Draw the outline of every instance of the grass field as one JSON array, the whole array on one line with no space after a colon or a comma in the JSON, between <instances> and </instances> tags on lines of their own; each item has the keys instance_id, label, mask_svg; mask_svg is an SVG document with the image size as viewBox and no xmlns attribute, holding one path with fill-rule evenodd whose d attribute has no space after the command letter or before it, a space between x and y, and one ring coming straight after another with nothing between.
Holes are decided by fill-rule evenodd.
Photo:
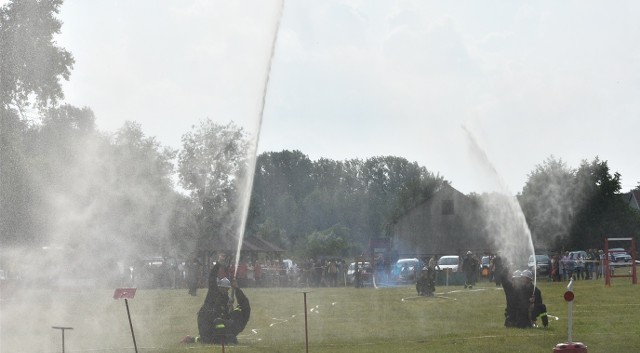
<instances>
[{"instance_id":1,"label":"grass field","mask_svg":"<svg viewBox=\"0 0 640 353\"><path fill-rule=\"evenodd\" d=\"M552 352L555 345L567 340L567 304L563 299L566 283L539 282L549 314L556 317L547 329L516 329L503 327L504 291L487 282L481 282L471 290L457 286L437 287L437 298L416 297L413 286L389 288L311 288L307 294L309 352ZM66 352L134 352L133 343L124 301L112 299L113 290L91 292L23 291L20 295L2 301L0 347L2 353L61 352L61 334L51 326L68 326L74 329L66 331ZM587 344L589 352L635 352L640 350L640 287L625 279L615 278L611 287L605 287L603 281L577 281L574 288L573 317L573 340ZM196 313L203 301L206 290L199 290L196 297L189 296L186 290L139 290L129 305L139 352L221 352L223 347L179 343L182 336L197 334ZM237 345L225 348L226 352L305 352L305 320L302 288L248 288L244 291L252 302L252 316Z\"/></svg>"}]
</instances>

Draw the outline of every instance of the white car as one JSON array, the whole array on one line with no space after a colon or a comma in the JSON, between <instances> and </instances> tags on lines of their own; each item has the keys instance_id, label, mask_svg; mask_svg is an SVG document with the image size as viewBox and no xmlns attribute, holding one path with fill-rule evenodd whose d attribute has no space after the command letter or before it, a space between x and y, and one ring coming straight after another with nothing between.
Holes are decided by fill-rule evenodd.
<instances>
[{"instance_id":1,"label":"white car","mask_svg":"<svg viewBox=\"0 0 640 353\"><path fill-rule=\"evenodd\" d=\"M460 261L460 257L457 255L446 255L448 256L443 256L438 259L438 265L441 271L442 270L449 270L452 272L457 272Z\"/></svg>"}]
</instances>

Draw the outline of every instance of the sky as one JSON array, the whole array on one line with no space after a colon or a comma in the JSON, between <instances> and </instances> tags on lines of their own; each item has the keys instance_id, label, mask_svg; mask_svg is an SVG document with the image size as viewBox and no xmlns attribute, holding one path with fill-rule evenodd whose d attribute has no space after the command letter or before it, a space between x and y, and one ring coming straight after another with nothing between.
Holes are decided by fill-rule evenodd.
<instances>
[{"instance_id":1,"label":"sky","mask_svg":"<svg viewBox=\"0 0 640 353\"><path fill-rule=\"evenodd\" d=\"M604 159L612 171L621 173L623 192L636 187L640 181L637 134L640 129L640 25L640 1L407 1L357 0L289 1L185 0L93 1L65 0L58 18L64 23L56 42L71 52L76 61L70 80L63 85L67 103L93 109L99 129L112 133L128 121L138 121L147 136L153 136L164 145L181 148L181 137L207 118L222 124L232 121L259 138L258 151L299 150L314 160L321 158L340 160L388 155L406 158L449 180L462 193L495 191L521 192L531 172L552 155L576 169L583 160ZM261 111L267 73L269 77L263 115ZM275 51L270 50L277 32Z\"/></svg>"}]
</instances>

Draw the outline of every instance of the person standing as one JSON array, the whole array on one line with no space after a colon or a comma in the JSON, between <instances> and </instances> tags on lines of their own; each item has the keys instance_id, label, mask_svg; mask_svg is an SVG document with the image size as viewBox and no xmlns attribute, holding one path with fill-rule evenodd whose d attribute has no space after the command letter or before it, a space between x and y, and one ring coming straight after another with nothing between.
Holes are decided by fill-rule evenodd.
<instances>
[{"instance_id":1,"label":"person standing","mask_svg":"<svg viewBox=\"0 0 640 353\"><path fill-rule=\"evenodd\" d=\"M354 284L355 288L360 288L361 286L361 275L359 263L359 259L356 259L355 263L354 274Z\"/></svg>"},{"instance_id":2,"label":"person standing","mask_svg":"<svg viewBox=\"0 0 640 353\"><path fill-rule=\"evenodd\" d=\"M260 263L257 259L254 264L254 276L255 286L257 287L261 287L262 285L262 268Z\"/></svg>"},{"instance_id":3,"label":"person standing","mask_svg":"<svg viewBox=\"0 0 640 353\"><path fill-rule=\"evenodd\" d=\"M587 256L585 260L585 272L586 278L584 279L590 280L594 278L593 273L595 262L596 256L595 249L588 249L587 254Z\"/></svg>"},{"instance_id":4,"label":"person standing","mask_svg":"<svg viewBox=\"0 0 640 353\"><path fill-rule=\"evenodd\" d=\"M596 279L600 279L603 275L604 259L604 254L603 250L598 250L598 252L596 255Z\"/></svg>"},{"instance_id":5,"label":"person standing","mask_svg":"<svg viewBox=\"0 0 640 353\"><path fill-rule=\"evenodd\" d=\"M562 281L566 281L568 278L568 272L567 265L569 261L569 253L568 251L562 256L561 261L561 265Z\"/></svg>"},{"instance_id":6,"label":"person standing","mask_svg":"<svg viewBox=\"0 0 640 353\"><path fill-rule=\"evenodd\" d=\"M578 253L576 260L575 273L576 271L576 280L583 280L585 277L585 260L582 254Z\"/></svg>"},{"instance_id":7,"label":"person standing","mask_svg":"<svg viewBox=\"0 0 640 353\"><path fill-rule=\"evenodd\" d=\"M338 266L336 262L336 260L331 260L329 263L327 270L328 274L329 284L330 287L335 287L337 286L338 272Z\"/></svg>"},{"instance_id":8,"label":"person standing","mask_svg":"<svg viewBox=\"0 0 640 353\"><path fill-rule=\"evenodd\" d=\"M576 260L574 257L574 253L570 253L565 263L565 267L569 281L574 275L576 267Z\"/></svg>"},{"instance_id":9,"label":"person standing","mask_svg":"<svg viewBox=\"0 0 640 353\"><path fill-rule=\"evenodd\" d=\"M187 265L187 274L186 274L188 286L188 293L193 296L196 296L197 289L199 284L200 276L202 265L199 259L195 255Z\"/></svg>"},{"instance_id":10,"label":"person standing","mask_svg":"<svg viewBox=\"0 0 640 353\"><path fill-rule=\"evenodd\" d=\"M496 287L500 287L502 284L502 280L507 277L508 271L503 261L503 258L499 252L492 260L491 265L492 270Z\"/></svg>"},{"instance_id":11,"label":"person standing","mask_svg":"<svg viewBox=\"0 0 640 353\"><path fill-rule=\"evenodd\" d=\"M477 273L479 269L478 268L479 264L477 260L473 255L471 251L468 251L466 255L463 260L462 267L463 271L465 275L465 283L464 288L472 288L475 283Z\"/></svg>"},{"instance_id":12,"label":"person standing","mask_svg":"<svg viewBox=\"0 0 640 353\"><path fill-rule=\"evenodd\" d=\"M559 254L555 254L553 257L552 262L552 280L555 282L560 282L561 280L561 274L563 269L563 265Z\"/></svg>"}]
</instances>

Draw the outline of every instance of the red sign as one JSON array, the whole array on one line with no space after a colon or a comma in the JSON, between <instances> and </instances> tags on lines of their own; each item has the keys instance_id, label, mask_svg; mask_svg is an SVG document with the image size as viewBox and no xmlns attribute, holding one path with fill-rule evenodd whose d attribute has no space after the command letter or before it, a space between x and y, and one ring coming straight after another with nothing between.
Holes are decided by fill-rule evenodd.
<instances>
[{"instance_id":1,"label":"red sign","mask_svg":"<svg viewBox=\"0 0 640 353\"><path fill-rule=\"evenodd\" d=\"M137 288L116 288L113 297L115 299L133 299L135 295L136 289Z\"/></svg>"},{"instance_id":2,"label":"red sign","mask_svg":"<svg viewBox=\"0 0 640 353\"><path fill-rule=\"evenodd\" d=\"M573 301L574 297L574 293L571 291L567 291L564 293L564 297L565 301L569 302Z\"/></svg>"}]
</instances>

